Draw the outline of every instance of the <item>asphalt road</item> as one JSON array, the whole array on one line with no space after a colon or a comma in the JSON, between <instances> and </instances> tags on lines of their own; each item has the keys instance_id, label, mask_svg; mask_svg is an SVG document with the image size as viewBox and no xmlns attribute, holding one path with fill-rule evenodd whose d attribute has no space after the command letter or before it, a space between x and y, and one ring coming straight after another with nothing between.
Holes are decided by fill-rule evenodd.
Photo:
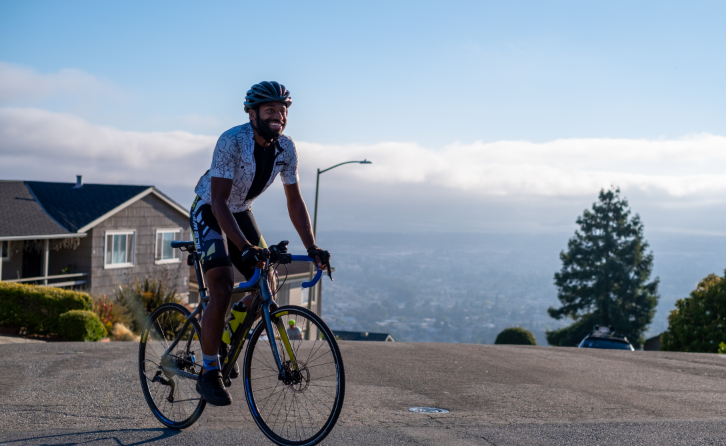
<instances>
[{"instance_id":1,"label":"asphalt road","mask_svg":"<svg viewBox=\"0 0 726 446\"><path fill-rule=\"evenodd\" d=\"M726 444L726 355L588 350L569 348L528 347L450 344L340 342L346 369L347 387L344 410L336 428L322 444L369 445L677 445ZM235 403L227 408L208 407L195 426L180 432L162 428L148 410L140 389L136 361L137 345L133 343L47 343L0 345L0 445L248 445L270 444L251 421L239 384L231 387ZM441 415L414 414L407 409L416 405L446 408L452 412Z\"/></svg>"}]
</instances>

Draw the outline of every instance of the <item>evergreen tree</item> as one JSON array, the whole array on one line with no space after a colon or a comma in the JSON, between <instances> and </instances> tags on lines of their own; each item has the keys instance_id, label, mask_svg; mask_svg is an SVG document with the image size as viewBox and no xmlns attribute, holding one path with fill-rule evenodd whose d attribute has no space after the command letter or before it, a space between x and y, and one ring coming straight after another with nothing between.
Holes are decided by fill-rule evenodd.
<instances>
[{"instance_id":1,"label":"evergreen tree","mask_svg":"<svg viewBox=\"0 0 726 446\"><path fill-rule=\"evenodd\" d=\"M614 188L607 191L601 189L598 201L576 221L580 228L568 242L568 251L560 254L563 265L561 271L554 276L562 308L548 308L549 315L556 319L570 318L575 322L568 327L545 333L549 344L563 346L575 346L596 324L613 328L617 333L624 334L637 349L643 342L643 333L652 320L657 302L658 279L648 282L652 271L653 255L645 252L649 245L643 238L643 226L637 213L632 219L626 198L620 198L620 189Z\"/></svg>"}]
</instances>

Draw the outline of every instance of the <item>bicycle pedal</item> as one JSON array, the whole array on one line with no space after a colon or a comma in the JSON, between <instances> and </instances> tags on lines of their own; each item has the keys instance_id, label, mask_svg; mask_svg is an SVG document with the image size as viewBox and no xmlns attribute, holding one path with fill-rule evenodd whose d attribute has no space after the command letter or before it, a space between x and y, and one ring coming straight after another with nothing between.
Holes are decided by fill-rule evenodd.
<instances>
[{"instance_id":1,"label":"bicycle pedal","mask_svg":"<svg viewBox=\"0 0 726 446\"><path fill-rule=\"evenodd\" d=\"M228 377L226 380L225 378L224 384L226 388L229 388L230 387L232 382L231 381Z\"/></svg>"}]
</instances>

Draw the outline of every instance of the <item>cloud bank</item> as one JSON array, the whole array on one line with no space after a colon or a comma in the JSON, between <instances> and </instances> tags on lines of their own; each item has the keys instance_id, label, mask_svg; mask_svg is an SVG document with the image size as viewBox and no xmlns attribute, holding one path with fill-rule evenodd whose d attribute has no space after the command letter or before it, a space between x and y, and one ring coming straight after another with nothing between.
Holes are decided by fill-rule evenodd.
<instances>
[{"instance_id":1,"label":"cloud bank","mask_svg":"<svg viewBox=\"0 0 726 446\"><path fill-rule=\"evenodd\" d=\"M395 143L383 143L371 146L346 146L338 147L309 144L301 144L306 155L324 166L323 160L335 160L334 154L345 153L345 157L366 158L375 161L371 168L352 170L347 174L365 181L389 183L422 183L484 195L579 196L595 194L600 188L618 184L623 189L662 193L675 197L719 194L726 191L726 137L703 134L675 140L575 139L566 139L543 143L533 143L525 141L502 141L493 143L451 144L439 150L427 149L415 144Z\"/></svg>"},{"instance_id":2,"label":"cloud bank","mask_svg":"<svg viewBox=\"0 0 726 446\"><path fill-rule=\"evenodd\" d=\"M416 185L485 196L593 196L600 188L617 185L626 190L676 197L720 198L726 191L726 137L701 133L676 140L565 139L542 143L522 141L478 142L470 144L454 143L440 149L425 148L413 143L388 143L337 146L297 142L301 161L301 174L305 181L314 177L314 169L353 159L370 159L373 165L337 169L326 175L326 180L341 184L386 185L392 191L398 185ZM199 177L208 167L217 137L183 132L134 132L96 125L70 114L55 113L32 108L2 108L0 113L0 173L5 178L70 180L75 173L83 173L99 181L139 183L191 188Z\"/></svg>"}]
</instances>

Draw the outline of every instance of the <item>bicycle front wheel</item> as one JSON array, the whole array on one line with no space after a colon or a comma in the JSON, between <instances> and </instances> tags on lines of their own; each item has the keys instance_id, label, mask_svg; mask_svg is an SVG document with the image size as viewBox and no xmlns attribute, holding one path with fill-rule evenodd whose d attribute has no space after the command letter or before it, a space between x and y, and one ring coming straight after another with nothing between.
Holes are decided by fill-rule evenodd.
<instances>
[{"instance_id":1,"label":"bicycle front wheel","mask_svg":"<svg viewBox=\"0 0 726 446\"><path fill-rule=\"evenodd\" d=\"M345 387L343 361L332 332L318 316L306 309L294 306L284 306L272 313L274 332L271 338L266 331L264 322L259 323L254 330L245 354L244 367L244 380L248 406L258 426L274 442L280 445L313 445L324 439L334 426L342 410ZM281 361L288 372L289 379L285 381L279 380L278 368L271 352L270 339L276 342ZM283 344L278 327L274 322L282 322L293 354L291 358L287 347Z\"/></svg>"},{"instance_id":2,"label":"bicycle front wheel","mask_svg":"<svg viewBox=\"0 0 726 446\"><path fill-rule=\"evenodd\" d=\"M191 313L182 305L170 303L160 306L151 315L142 334L139 350L139 371L143 393L154 416L163 424L171 428L180 429L190 426L199 418L206 404L196 390L196 379L202 368L201 330L198 321L193 318L185 329L184 325ZM163 356L177 336L181 339L169 355Z\"/></svg>"}]
</instances>

